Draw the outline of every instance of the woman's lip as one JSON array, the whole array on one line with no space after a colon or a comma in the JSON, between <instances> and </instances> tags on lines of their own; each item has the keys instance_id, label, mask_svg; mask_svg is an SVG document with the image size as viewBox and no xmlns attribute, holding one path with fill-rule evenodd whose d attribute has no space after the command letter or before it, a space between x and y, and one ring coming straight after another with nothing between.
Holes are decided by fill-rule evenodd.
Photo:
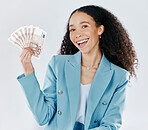
<instances>
[{"instance_id":1,"label":"woman's lip","mask_svg":"<svg viewBox=\"0 0 148 130\"><path fill-rule=\"evenodd\" d=\"M78 42L84 40L88 40L90 38L84 38L86 39L82 39L75 42L78 44Z\"/></svg>"},{"instance_id":2,"label":"woman's lip","mask_svg":"<svg viewBox=\"0 0 148 130\"><path fill-rule=\"evenodd\" d=\"M88 42L87 40L85 43L79 45L78 43L78 47L81 48L85 47Z\"/></svg>"}]
</instances>

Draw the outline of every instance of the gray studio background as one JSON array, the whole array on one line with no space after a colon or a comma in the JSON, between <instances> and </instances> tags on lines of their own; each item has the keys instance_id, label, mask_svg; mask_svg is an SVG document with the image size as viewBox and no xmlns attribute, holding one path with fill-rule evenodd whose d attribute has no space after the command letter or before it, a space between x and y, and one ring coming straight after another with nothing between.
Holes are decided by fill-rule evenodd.
<instances>
[{"instance_id":1,"label":"gray studio background","mask_svg":"<svg viewBox=\"0 0 148 130\"><path fill-rule=\"evenodd\" d=\"M148 129L148 101L147 103L148 95L147 77L148 67L148 62L147 57L148 53L147 48L148 50L148 0L142 0L141 1L135 0L123 0L125 1L117 0L72 0L55 1L47 0L0 0L0 130L43 130L45 126L39 126L33 116L27 104L25 96L16 78L23 73L23 69L19 59L20 52L22 51L7 40L11 33L21 26L30 25L38 26L47 32L47 36L41 56L39 60L33 57L32 56L32 60L36 73L37 78L42 89L47 64L53 55L55 55L59 49L66 29L66 25L71 12L75 9L81 6L89 4L93 4L100 5L109 10L117 16L127 30L134 44L139 60L140 65L137 74L137 80L132 78L131 87L128 87L127 93L127 97L125 110L123 116L123 124L120 130L144 130Z\"/></svg>"}]
</instances>

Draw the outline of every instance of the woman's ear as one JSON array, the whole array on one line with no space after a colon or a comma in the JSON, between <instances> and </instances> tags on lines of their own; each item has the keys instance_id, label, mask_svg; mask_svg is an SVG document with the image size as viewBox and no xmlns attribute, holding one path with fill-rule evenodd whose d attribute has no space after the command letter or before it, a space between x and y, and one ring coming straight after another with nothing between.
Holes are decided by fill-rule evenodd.
<instances>
[{"instance_id":1,"label":"woman's ear","mask_svg":"<svg viewBox=\"0 0 148 130\"><path fill-rule=\"evenodd\" d=\"M102 25L101 24L98 28L98 35L100 36L104 31L104 26Z\"/></svg>"}]
</instances>

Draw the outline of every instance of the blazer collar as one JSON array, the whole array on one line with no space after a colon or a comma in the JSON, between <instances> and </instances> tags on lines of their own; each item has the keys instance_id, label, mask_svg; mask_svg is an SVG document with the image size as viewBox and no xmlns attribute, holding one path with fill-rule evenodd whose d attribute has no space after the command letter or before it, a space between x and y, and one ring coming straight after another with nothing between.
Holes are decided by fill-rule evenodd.
<instances>
[{"instance_id":1,"label":"blazer collar","mask_svg":"<svg viewBox=\"0 0 148 130\"><path fill-rule=\"evenodd\" d=\"M72 54L68 61L70 62L72 66L78 69L79 69L80 65L81 65L81 61L82 55L81 51L79 51L73 55ZM111 69L110 62L109 60L108 62L108 60L105 56L103 52L102 56L102 60L101 58L100 64L98 68L98 69L101 68L101 71L107 71Z\"/></svg>"},{"instance_id":2,"label":"blazer collar","mask_svg":"<svg viewBox=\"0 0 148 130\"><path fill-rule=\"evenodd\" d=\"M98 103L98 102L101 98L109 83L113 74L113 70L111 68L111 64L105 56L103 52L103 54L100 63L100 64L97 70L93 79L89 93L87 104L87 108L85 120L85 129L88 129L91 119L91 117ZM81 75L81 51L79 51L73 55L69 56L71 57L67 59L65 65L65 70L66 84L68 92L70 104L70 109L72 124L73 127L75 122L79 106L80 91Z\"/></svg>"}]
</instances>

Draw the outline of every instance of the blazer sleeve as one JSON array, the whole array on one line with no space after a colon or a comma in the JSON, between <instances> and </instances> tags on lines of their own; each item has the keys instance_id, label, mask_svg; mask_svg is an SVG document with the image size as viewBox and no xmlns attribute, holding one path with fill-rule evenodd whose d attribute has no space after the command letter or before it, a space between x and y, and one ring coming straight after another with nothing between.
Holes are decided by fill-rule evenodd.
<instances>
[{"instance_id":1,"label":"blazer sleeve","mask_svg":"<svg viewBox=\"0 0 148 130\"><path fill-rule=\"evenodd\" d=\"M17 77L17 79L21 85L22 88L24 92L27 99L27 104L32 112L35 118L39 125L44 125L50 121L56 111L56 105L57 101L56 94L56 78L57 80L54 70L54 60L55 56L53 56L49 62L48 65L45 76L44 82L43 91L41 91L40 86L34 72L26 76L25 76L23 72L23 74Z\"/></svg>"},{"instance_id":2,"label":"blazer sleeve","mask_svg":"<svg viewBox=\"0 0 148 130\"><path fill-rule=\"evenodd\" d=\"M122 116L125 104L127 83L128 83L128 78L129 72L127 72L123 74L120 82L114 93L110 103L105 114L100 123L100 126L95 128L89 129L90 130L119 130L120 126L121 128L122 122Z\"/></svg>"}]
</instances>

